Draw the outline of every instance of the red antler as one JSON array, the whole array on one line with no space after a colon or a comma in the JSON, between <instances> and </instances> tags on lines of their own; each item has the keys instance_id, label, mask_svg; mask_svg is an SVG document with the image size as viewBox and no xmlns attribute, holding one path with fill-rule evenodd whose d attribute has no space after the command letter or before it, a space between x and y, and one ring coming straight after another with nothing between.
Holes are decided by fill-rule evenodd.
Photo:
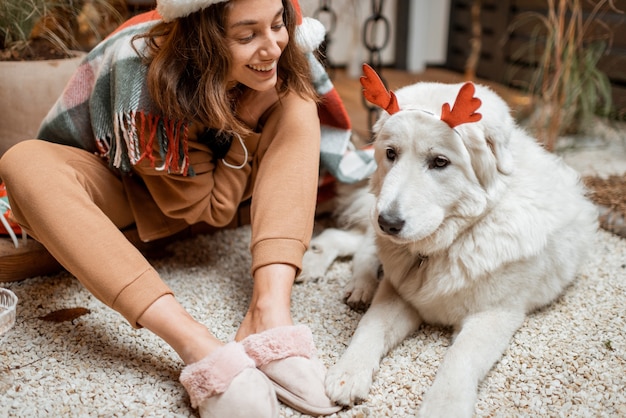
<instances>
[{"instance_id":1,"label":"red antler","mask_svg":"<svg viewBox=\"0 0 626 418\"><path fill-rule=\"evenodd\" d=\"M451 111L449 103L444 103L442 107L441 120L447 123L452 128L461 124L471 122L477 122L482 118L482 114L474 112L481 106L481 100L472 96L475 94L475 88L473 84L469 82L462 86L458 94L453 107Z\"/></svg>"},{"instance_id":2,"label":"red antler","mask_svg":"<svg viewBox=\"0 0 626 418\"><path fill-rule=\"evenodd\" d=\"M399 107L396 96L392 91L388 91L380 78L373 68L367 64L363 64L363 70L364 76L360 77L360 82L364 89L363 92L365 98L371 103L381 107L391 115L399 111Z\"/></svg>"}]
</instances>

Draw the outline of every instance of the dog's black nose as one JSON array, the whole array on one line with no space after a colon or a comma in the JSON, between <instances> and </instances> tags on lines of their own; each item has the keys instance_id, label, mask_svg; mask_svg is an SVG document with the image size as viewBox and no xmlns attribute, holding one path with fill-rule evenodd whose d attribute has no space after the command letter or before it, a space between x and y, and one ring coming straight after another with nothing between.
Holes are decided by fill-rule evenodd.
<instances>
[{"instance_id":1,"label":"dog's black nose","mask_svg":"<svg viewBox=\"0 0 626 418\"><path fill-rule=\"evenodd\" d=\"M389 215L381 214L378 217L378 224L382 231L388 234L393 235L397 235L402 229L405 223L403 219L394 214Z\"/></svg>"}]
</instances>

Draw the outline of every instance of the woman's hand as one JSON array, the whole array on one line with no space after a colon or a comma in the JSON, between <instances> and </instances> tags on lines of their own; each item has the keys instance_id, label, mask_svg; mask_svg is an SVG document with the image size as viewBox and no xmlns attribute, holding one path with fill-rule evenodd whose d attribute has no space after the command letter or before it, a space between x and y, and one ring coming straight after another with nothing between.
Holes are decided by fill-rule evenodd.
<instances>
[{"instance_id":1,"label":"woman's hand","mask_svg":"<svg viewBox=\"0 0 626 418\"><path fill-rule=\"evenodd\" d=\"M279 97L276 89L273 88L265 91L258 91L250 89L246 89L246 90L239 99L237 107L237 113L240 119L253 130L257 127L260 117L273 105L277 102Z\"/></svg>"}]
</instances>

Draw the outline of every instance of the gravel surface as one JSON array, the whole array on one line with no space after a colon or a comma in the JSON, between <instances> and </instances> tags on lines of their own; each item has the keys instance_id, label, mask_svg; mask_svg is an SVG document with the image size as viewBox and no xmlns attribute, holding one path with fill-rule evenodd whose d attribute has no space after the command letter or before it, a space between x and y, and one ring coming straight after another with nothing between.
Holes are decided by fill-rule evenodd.
<instances>
[{"instance_id":1,"label":"gravel surface","mask_svg":"<svg viewBox=\"0 0 626 418\"><path fill-rule=\"evenodd\" d=\"M121 416L127 417L196 416L177 377L183 366L173 351L146 330L134 330L119 315L105 307L93 297L68 273L1 284L14 291L19 298L16 327L0 338L0 359L4 368L10 367L13 382L9 390L0 396L0 417ZM576 280L554 304L528 317L505 353L480 386L476 408L476 417L548 416L599 417L626 416L626 241L601 229L595 239L593 253ZM220 338L227 340L234 334L245 312L251 292L249 273L250 257L248 252L249 226L177 242L169 247L170 255L154 261L155 266L186 308ZM451 342L451 330L425 326L384 357L366 402L337 413L335 417L405 417L414 415L425 390L429 388L442 357ZM344 351L362 314L351 310L341 301L343 287L350 276L351 260L335 262L323 280L295 285L293 296L293 313L295 321L312 327L319 355L326 365L332 365ZM69 308L85 308L90 312L69 320L46 321L40 317ZM296 417L302 415L281 405L281 417ZM585 165L590 161L578 152L570 163Z\"/></svg>"}]
</instances>

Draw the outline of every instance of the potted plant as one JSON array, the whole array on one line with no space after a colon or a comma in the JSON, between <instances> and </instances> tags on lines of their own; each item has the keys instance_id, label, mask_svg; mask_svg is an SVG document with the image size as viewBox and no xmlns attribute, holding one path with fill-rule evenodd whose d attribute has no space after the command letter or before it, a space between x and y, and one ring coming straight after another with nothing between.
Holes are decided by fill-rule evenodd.
<instances>
[{"instance_id":1,"label":"potted plant","mask_svg":"<svg viewBox=\"0 0 626 418\"><path fill-rule=\"evenodd\" d=\"M530 66L534 68L526 85L529 91L536 99L535 111L531 114L528 122L529 126L541 139L546 149L553 150L559 135L582 132L591 125L593 115L608 116L612 109L611 85L607 76L597 65L611 44L613 35L611 28L603 19L603 15L608 11L624 13L615 7L613 0L602 0L587 3L589 10L585 8L584 0L547 0L547 14L532 11L522 13L510 29L511 32L523 25L529 25L531 29L529 41L515 56L520 60L525 54Z\"/></svg>"},{"instance_id":2,"label":"potted plant","mask_svg":"<svg viewBox=\"0 0 626 418\"><path fill-rule=\"evenodd\" d=\"M121 23L125 15L125 0L3 0L0 4L0 116L0 156L11 146L20 140L35 138L40 122L59 95L85 53L89 49Z\"/></svg>"}]
</instances>

